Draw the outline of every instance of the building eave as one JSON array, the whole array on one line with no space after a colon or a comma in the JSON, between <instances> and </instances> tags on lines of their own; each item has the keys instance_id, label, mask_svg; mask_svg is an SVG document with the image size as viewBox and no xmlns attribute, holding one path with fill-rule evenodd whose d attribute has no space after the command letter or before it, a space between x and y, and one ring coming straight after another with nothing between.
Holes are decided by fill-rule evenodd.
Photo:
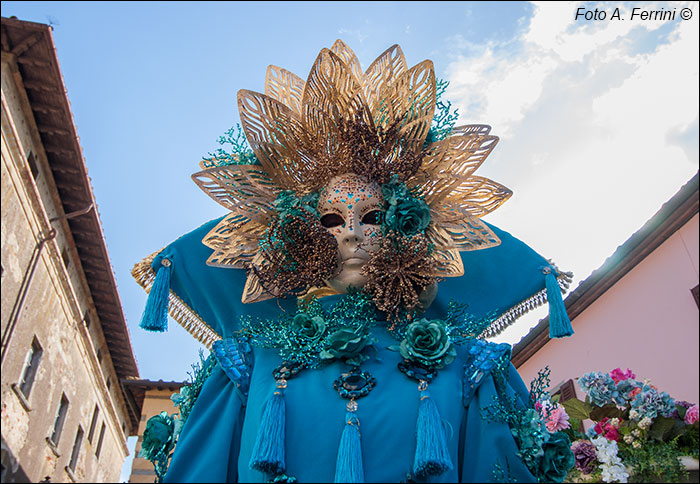
<instances>
[{"instance_id":1,"label":"building eave","mask_svg":"<svg viewBox=\"0 0 700 484\"><path fill-rule=\"evenodd\" d=\"M572 321L616 283L698 213L699 202L698 181L698 173L660 208L658 212L625 242L596 270L563 300L569 316ZM513 348L511 360L516 369L524 363L550 341L549 334L549 320L545 317L523 337Z\"/></svg>"},{"instance_id":2,"label":"building eave","mask_svg":"<svg viewBox=\"0 0 700 484\"><path fill-rule=\"evenodd\" d=\"M119 378L135 377L139 374L111 263L108 253L105 238L79 140L51 32L51 27L43 24L2 17L2 53L14 56L52 174L65 214L81 211L92 204L94 209L85 214L67 221L100 322L115 370Z\"/></svg>"}]
</instances>

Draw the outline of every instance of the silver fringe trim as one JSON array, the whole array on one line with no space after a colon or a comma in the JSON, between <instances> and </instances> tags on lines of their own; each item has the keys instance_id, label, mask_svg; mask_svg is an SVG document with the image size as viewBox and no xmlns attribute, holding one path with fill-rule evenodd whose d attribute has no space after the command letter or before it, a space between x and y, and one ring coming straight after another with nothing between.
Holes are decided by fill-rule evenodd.
<instances>
[{"instance_id":1,"label":"silver fringe trim","mask_svg":"<svg viewBox=\"0 0 700 484\"><path fill-rule=\"evenodd\" d=\"M520 317L532 310L539 307L548 302L546 289L543 289L530 297L509 309L496 319L477 337L482 338L488 338L496 336L500 334L511 325ZM553 263L552 265L557 275L557 281L564 295L568 289L573 279L573 273L560 271Z\"/></svg>"}]
</instances>

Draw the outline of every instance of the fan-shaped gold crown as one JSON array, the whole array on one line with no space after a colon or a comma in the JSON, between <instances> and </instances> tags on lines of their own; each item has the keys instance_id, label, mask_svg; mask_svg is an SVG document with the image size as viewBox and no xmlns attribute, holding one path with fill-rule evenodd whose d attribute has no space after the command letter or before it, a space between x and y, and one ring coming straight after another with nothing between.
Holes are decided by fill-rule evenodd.
<instances>
[{"instance_id":1,"label":"fan-shaped gold crown","mask_svg":"<svg viewBox=\"0 0 700 484\"><path fill-rule=\"evenodd\" d=\"M260 164L231 164L206 168L191 177L213 199L231 211L202 241L215 251L207 261L208 265L246 269L260 262L259 244L274 210L273 203L280 190L291 190L301 194L320 189L334 176L346 173L357 173L383 184L395 173L409 187L422 195L431 210L431 221L425 236L436 246L432 256L438 260L439 276L458 276L464 273L458 250L476 250L498 245L500 239L479 219L502 204L513 192L494 181L473 174L499 142L486 125L468 125L454 128L448 137L424 147L434 114L436 102L436 81L432 63L429 59L409 68L398 44L388 48L363 73L356 55L344 42L338 39L330 49L322 49L315 61L306 82L291 72L275 66L268 66L264 94L246 90L238 91L239 112L244 132ZM249 270L242 301L251 302L273 297L260 286L254 271Z\"/></svg>"}]
</instances>

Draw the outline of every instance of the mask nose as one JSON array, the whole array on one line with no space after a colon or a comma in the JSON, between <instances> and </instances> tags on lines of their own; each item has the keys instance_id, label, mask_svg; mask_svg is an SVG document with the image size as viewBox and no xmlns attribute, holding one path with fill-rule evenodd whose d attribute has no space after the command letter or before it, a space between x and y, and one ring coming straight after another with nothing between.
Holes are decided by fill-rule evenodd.
<instances>
[{"instance_id":1,"label":"mask nose","mask_svg":"<svg viewBox=\"0 0 700 484\"><path fill-rule=\"evenodd\" d=\"M358 244L364 242L364 235L359 221L355 217L351 217L342 235L342 241L347 244L351 244L353 243Z\"/></svg>"}]
</instances>

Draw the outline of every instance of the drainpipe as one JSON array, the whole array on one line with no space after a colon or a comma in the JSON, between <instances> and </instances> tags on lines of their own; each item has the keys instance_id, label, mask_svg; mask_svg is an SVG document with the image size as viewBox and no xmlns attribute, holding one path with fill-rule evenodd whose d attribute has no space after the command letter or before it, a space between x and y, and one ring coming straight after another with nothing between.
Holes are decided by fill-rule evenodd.
<instances>
[{"instance_id":1,"label":"drainpipe","mask_svg":"<svg viewBox=\"0 0 700 484\"><path fill-rule=\"evenodd\" d=\"M0 363L4 362L9 342L13 333L21 312L29 286L33 277L40 254L43 248L47 242L54 239L57 234L56 229L52 227L48 234L40 239L35 246L24 276L5 329L2 335L0 357ZM49 225L54 222L63 219L69 219L89 213L95 207L92 202L89 206L83 209L49 219Z\"/></svg>"}]
</instances>

